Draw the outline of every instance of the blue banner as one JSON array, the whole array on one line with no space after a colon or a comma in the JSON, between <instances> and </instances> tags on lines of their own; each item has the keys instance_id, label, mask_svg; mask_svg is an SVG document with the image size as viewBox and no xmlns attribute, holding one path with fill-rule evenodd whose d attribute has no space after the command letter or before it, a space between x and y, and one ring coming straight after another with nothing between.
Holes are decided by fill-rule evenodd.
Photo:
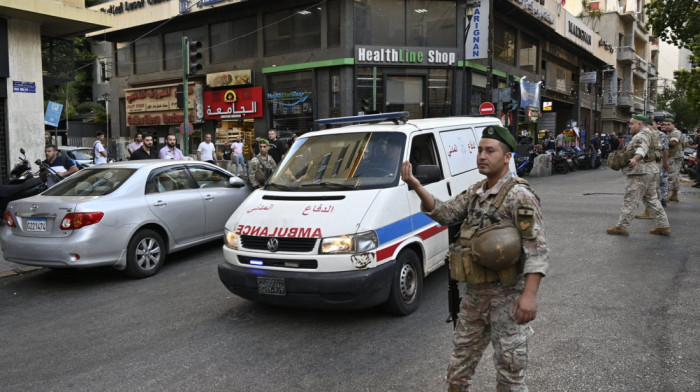
<instances>
[{"instance_id":1,"label":"blue banner","mask_svg":"<svg viewBox=\"0 0 700 392\"><path fill-rule=\"evenodd\" d=\"M46 111L45 118L45 124L50 126L57 127L60 120L63 106L62 104L49 101Z\"/></svg>"}]
</instances>

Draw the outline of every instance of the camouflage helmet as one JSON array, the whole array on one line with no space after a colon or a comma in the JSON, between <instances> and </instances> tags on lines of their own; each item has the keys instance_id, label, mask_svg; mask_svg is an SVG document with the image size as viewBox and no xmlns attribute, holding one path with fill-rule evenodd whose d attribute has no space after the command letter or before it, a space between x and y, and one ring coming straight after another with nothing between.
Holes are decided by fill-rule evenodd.
<instances>
[{"instance_id":1,"label":"camouflage helmet","mask_svg":"<svg viewBox=\"0 0 700 392\"><path fill-rule=\"evenodd\" d=\"M509 221L504 220L500 222L478 230L471 242L473 256L476 263L482 266L496 271L513 266L520 258L522 251L522 241L519 230Z\"/></svg>"}]
</instances>

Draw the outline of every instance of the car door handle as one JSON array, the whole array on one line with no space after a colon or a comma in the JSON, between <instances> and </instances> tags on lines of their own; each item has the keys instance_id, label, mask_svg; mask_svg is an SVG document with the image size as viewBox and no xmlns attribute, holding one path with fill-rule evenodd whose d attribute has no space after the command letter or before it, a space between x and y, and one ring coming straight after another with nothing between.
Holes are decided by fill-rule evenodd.
<instances>
[{"instance_id":1,"label":"car door handle","mask_svg":"<svg viewBox=\"0 0 700 392\"><path fill-rule=\"evenodd\" d=\"M162 200L158 200L155 204L154 202L154 206L158 207L162 207L167 205L167 202L163 202Z\"/></svg>"},{"instance_id":2,"label":"car door handle","mask_svg":"<svg viewBox=\"0 0 700 392\"><path fill-rule=\"evenodd\" d=\"M213 196L209 194L207 195L206 195L204 199L205 201L209 201L214 200L214 196Z\"/></svg>"}]
</instances>

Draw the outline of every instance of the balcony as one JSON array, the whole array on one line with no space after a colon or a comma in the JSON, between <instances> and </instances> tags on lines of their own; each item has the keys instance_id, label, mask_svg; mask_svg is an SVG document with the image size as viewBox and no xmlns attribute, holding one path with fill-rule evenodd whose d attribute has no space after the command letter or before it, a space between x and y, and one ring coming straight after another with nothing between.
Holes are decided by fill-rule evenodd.
<instances>
[{"instance_id":1,"label":"balcony","mask_svg":"<svg viewBox=\"0 0 700 392\"><path fill-rule=\"evenodd\" d=\"M632 107L633 105L633 97L630 93L620 92L618 95L618 106L623 107Z\"/></svg>"},{"instance_id":2,"label":"balcony","mask_svg":"<svg viewBox=\"0 0 700 392\"><path fill-rule=\"evenodd\" d=\"M645 108L645 104L644 99L640 97L635 95L633 98L634 103L633 104L634 110L643 112Z\"/></svg>"},{"instance_id":3,"label":"balcony","mask_svg":"<svg viewBox=\"0 0 700 392\"><path fill-rule=\"evenodd\" d=\"M630 64L637 58L635 52L633 48L628 46L618 48L617 61L621 63Z\"/></svg>"},{"instance_id":4,"label":"balcony","mask_svg":"<svg viewBox=\"0 0 700 392\"><path fill-rule=\"evenodd\" d=\"M657 68L653 63L649 63L648 66L648 74L650 77L654 77L657 76L658 72L657 73Z\"/></svg>"},{"instance_id":5,"label":"balcony","mask_svg":"<svg viewBox=\"0 0 700 392\"><path fill-rule=\"evenodd\" d=\"M648 70L647 63L638 56L635 55L635 59L632 67L631 67L633 72L636 76L641 78L646 79L647 77Z\"/></svg>"}]
</instances>

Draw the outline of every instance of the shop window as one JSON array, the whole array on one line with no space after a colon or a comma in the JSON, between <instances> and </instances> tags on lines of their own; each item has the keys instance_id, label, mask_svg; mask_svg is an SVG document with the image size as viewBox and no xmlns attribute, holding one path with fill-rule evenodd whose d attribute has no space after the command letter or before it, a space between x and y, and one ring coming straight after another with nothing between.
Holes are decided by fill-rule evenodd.
<instances>
[{"instance_id":1,"label":"shop window","mask_svg":"<svg viewBox=\"0 0 700 392\"><path fill-rule=\"evenodd\" d=\"M210 61L213 63L218 63L253 57L257 56L257 23L255 17L248 17L225 22L212 24L209 29L211 46L210 51L211 56Z\"/></svg>"},{"instance_id":2,"label":"shop window","mask_svg":"<svg viewBox=\"0 0 700 392\"><path fill-rule=\"evenodd\" d=\"M159 36L152 36L138 39L134 43L134 73L139 74L157 72L160 70L161 53L159 41Z\"/></svg>"},{"instance_id":3,"label":"shop window","mask_svg":"<svg viewBox=\"0 0 700 392\"><path fill-rule=\"evenodd\" d=\"M329 76L330 78L329 83L330 87L329 104L329 117L339 117L341 114L341 82L340 69L337 67L329 69Z\"/></svg>"},{"instance_id":4,"label":"shop window","mask_svg":"<svg viewBox=\"0 0 700 392\"><path fill-rule=\"evenodd\" d=\"M452 113L452 71L445 69L432 69L429 71L428 82L428 111L427 115L429 118L450 116Z\"/></svg>"},{"instance_id":5,"label":"shop window","mask_svg":"<svg viewBox=\"0 0 700 392\"><path fill-rule=\"evenodd\" d=\"M457 18L456 2L452 1L432 0L387 0L383 1L371 0L354 0L354 37L356 45L430 46L437 47L456 47L457 32L456 28Z\"/></svg>"},{"instance_id":6,"label":"shop window","mask_svg":"<svg viewBox=\"0 0 700 392\"><path fill-rule=\"evenodd\" d=\"M518 51L518 64L519 68L523 70L528 72L537 73L538 44L537 40L533 38L523 34L521 37L521 39Z\"/></svg>"},{"instance_id":7,"label":"shop window","mask_svg":"<svg viewBox=\"0 0 700 392\"><path fill-rule=\"evenodd\" d=\"M263 32L264 40L264 48L266 56L277 55L289 53L296 51L307 50L320 48L321 44L321 11L316 7L309 7L296 10L287 10L269 13L265 14L263 17L265 28Z\"/></svg>"},{"instance_id":8,"label":"shop window","mask_svg":"<svg viewBox=\"0 0 700 392\"><path fill-rule=\"evenodd\" d=\"M556 91L561 93L570 94L571 90L574 86L573 79L573 71L570 70L555 64L551 62L547 62L546 75L546 79L545 83L548 89Z\"/></svg>"},{"instance_id":9,"label":"shop window","mask_svg":"<svg viewBox=\"0 0 700 392\"><path fill-rule=\"evenodd\" d=\"M116 43L116 52L117 72L118 76L124 76L131 75L131 45L128 43Z\"/></svg>"},{"instance_id":10,"label":"shop window","mask_svg":"<svg viewBox=\"0 0 700 392\"><path fill-rule=\"evenodd\" d=\"M270 75L268 79L268 90L267 99L272 115L273 122L272 127L279 131L289 131L290 135L293 132L299 135L312 130L314 126L313 111L313 85L311 72L299 72L295 73Z\"/></svg>"},{"instance_id":11,"label":"shop window","mask_svg":"<svg viewBox=\"0 0 700 392\"><path fill-rule=\"evenodd\" d=\"M504 63L511 65L515 65L515 50L517 31L515 28L499 21L495 25L493 43L495 59Z\"/></svg>"}]
</instances>

